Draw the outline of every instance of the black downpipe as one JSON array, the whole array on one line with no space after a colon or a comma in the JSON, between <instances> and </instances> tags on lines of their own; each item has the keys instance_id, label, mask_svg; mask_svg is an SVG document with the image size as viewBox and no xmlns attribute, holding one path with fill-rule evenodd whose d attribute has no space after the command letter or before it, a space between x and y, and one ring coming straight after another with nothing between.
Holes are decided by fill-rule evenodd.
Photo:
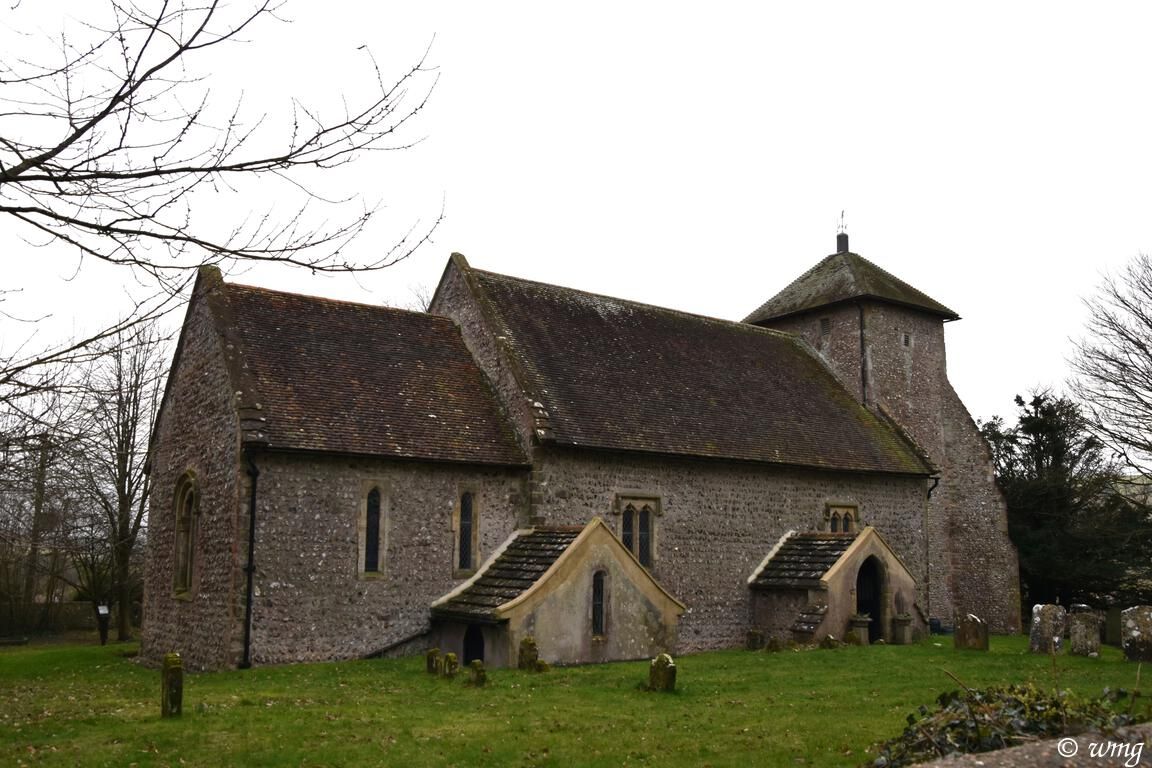
<instances>
[{"instance_id":1,"label":"black downpipe","mask_svg":"<svg viewBox=\"0 0 1152 768\"><path fill-rule=\"evenodd\" d=\"M939 484L940 480L940 476L936 476L929 478L933 481L927 492L927 498L931 499L933 491L936 489Z\"/></svg>"},{"instance_id":2,"label":"black downpipe","mask_svg":"<svg viewBox=\"0 0 1152 768\"><path fill-rule=\"evenodd\" d=\"M251 668L251 641L255 566L254 561L256 526L256 519L257 481L260 473L254 461L251 450L245 449L244 453L247 465L247 472L250 477L249 522L249 531L247 561L245 571L247 575L245 616L243 650L243 656L239 666L243 669Z\"/></svg>"}]
</instances>

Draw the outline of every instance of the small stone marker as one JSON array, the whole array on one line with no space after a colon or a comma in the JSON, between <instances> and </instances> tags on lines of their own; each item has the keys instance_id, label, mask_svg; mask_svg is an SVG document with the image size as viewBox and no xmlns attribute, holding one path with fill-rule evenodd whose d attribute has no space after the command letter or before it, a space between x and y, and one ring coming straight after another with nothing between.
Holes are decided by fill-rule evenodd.
<instances>
[{"instance_id":1,"label":"small stone marker","mask_svg":"<svg viewBox=\"0 0 1152 768\"><path fill-rule=\"evenodd\" d=\"M469 664L469 676L470 674L469 684L475 687L484 687L487 681L486 670L483 660L475 659Z\"/></svg>"},{"instance_id":2,"label":"small stone marker","mask_svg":"<svg viewBox=\"0 0 1152 768\"><path fill-rule=\"evenodd\" d=\"M1094 612L1077 611L1075 605L1069 619L1069 651L1072 655L1085 656L1091 656L1099 653L1100 645L1100 619Z\"/></svg>"},{"instance_id":3,"label":"small stone marker","mask_svg":"<svg viewBox=\"0 0 1152 768\"><path fill-rule=\"evenodd\" d=\"M829 634L820 640L819 645L820 649L835 649L841 647L841 644L834 635Z\"/></svg>"},{"instance_id":4,"label":"small stone marker","mask_svg":"<svg viewBox=\"0 0 1152 768\"><path fill-rule=\"evenodd\" d=\"M531 636L526 636L520 641L518 656L518 668L527 671L535 671L537 667L537 663L539 659L539 653L535 639Z\"/></svg>"},{"instance_id":5,"label":"small stone marker","mask_svg":"<svg viewBox=\"0 0 1152 768\"><path fill-rule=\"evenodd\" d=\"M957 621L954 637L954 649L968 650L989 651L989 632L987 623L973 614L968 614Z\"/></svg>"},{"instance_id":6,"label":"small stone marker","mask_svg":"<svg viewBox=\"0 0 1152 768\"><path fill-rule=\"evenodd\" d=\"M1121 624L1125 657L1131 661L1152 661L1152 606L1142 605L1124 610L1121 614Z\"/></svg>"},{"instance_id":7,"label":"small stone marker","mask_svg":"<svg viewBox=\"0 0 1152 768\"><path fill-rule=\"evenodd\" d=\"M772 635L767 641L764 647L764 651L768 653L775 653L783 651L786 647L784 642L778 636Z\"/></svg>"},{"instance_id":8,"label":"small stone marker","mask_svg":"<svg viewBox=\"0 0 1152 768\"><path fill-rule=\"evenodd\" d=\"M670 692L675 690L676 680L676 666L671 656L663 652L653 659L650 664L649 689L653 691Z\"/></svg>"},{"instance_id":9,"label":"small stone marker","mask_svg":"<svg viewBox=\"0 0 1152 768\"><path fill-rule=\"evenodd\" d=\"M456 675L459 669L458 656L454 653L448 652L442 658L442 676L448 679L453 679Z\"/></svg>"},{"instance_id":10,"label":"small stone marker","mask_svg":"<svg viewBox=\"0 0 1152 768\"><path fill-rule=\"evenodd\" d=\"M182 713L183 675L182 659L179 653L170 653L165 655L162 667L162 689L161 714L163 718L180 717Z\"/></svg>"},{"instance_id":11,"label":"small stone marker","mask_svg":"<svg viewBox=\"0 0 1152 768\"><path fill-rule=\"evenodd\" d=\"M1061 652L1066 621L1066 612L1064 608L1058 605L1050 604L1038 604L1033 606L1029 648L1032 653L1048 654Z\"/></svg>"},{"instance_id":12,"label":"small stone marker","mask_svg":"<svg viewBox=\"0 0 1152 768\"><path fill-rule=\"evenodd\" d=\"M426 670L428 674L439 674L441 666L440 665L440 659L441 653L438 648L428 649L426 653Z\"/></svg>"},{"instance_id":13,"label":"small stone marker","mask_svg":"<svg viewBox=\"0 0 1152 768\"><path fill-rule=\"evenodd\" d=\"M765 639L763 631L754 629L749 629L746 635L746 650L753 651L757 651L763 649L765 644Z\"/></svg>"}]
</instances>

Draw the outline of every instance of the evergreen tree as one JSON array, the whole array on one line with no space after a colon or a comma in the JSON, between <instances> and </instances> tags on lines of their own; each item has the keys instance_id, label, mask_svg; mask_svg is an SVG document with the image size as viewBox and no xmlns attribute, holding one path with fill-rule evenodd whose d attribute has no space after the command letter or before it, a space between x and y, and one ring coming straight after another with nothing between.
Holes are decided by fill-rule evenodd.
<instances>
[{"instance_id":1,"label":"evergreen tree","mask_svg":"<svg viewBox=\"0 0 1152 768\"><path fill-rule=\"evenodd\" d=\"M1152 540L1152 524L1142 483L1122 474L1120 465L1108 456L1103 444L1091 432L1076 402L1039 391L1027 402L1019 396L1014 399L1019 410L1015 426L1007 427L999 416L980 426L992 449L998 482L1007 500L1010 536L1018 549L1025 608L1036 603L1086 603L1100 605L1152 600L1152 581L1147 552Z\"/></svg>"}]
</instances>

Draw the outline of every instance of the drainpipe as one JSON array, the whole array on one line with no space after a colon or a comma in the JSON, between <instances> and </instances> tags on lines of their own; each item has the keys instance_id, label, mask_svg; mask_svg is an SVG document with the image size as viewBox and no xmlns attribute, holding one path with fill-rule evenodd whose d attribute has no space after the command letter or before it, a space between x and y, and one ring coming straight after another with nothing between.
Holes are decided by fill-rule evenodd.
<instances>
[{"instance_id":1,"label":"drainpipe","mask_svg":"<svg viewBox=\"0 0 1152 768\"><path fill-rule=\"evenodd\" d=\"M250 480L248 545L247 562L245 567L246 579L246 598L244 628L243 655L239 667L243 669L251 668L251 641L255 566L254 561L256 526L256 519L257 481L260 473L254 461L251 448L245 448L244 455Z\"/></svg>"}]
</instances>

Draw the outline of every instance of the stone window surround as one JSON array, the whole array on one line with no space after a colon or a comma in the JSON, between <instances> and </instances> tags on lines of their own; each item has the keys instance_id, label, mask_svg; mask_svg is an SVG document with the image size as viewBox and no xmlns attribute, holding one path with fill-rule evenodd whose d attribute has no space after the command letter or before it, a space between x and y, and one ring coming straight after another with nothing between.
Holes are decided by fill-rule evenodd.
<instances>
[{"instance_id":1,"label":"stone window surround","mask_svg":"<svg viewBox=\"0 0 1152 768\"><path fill-rule=\"evenodd\" d=\"M180 475L175 487L173 501L174 542L173 573L173 598L180 600L191 600L194 596L198 573L197 542L199 528L198 521L200 513L200 494L195 472L190 469ZM189 509L186 520L183 513L185 509Z\"/></svg>"},{"instance_id":2,"label":"stone window surround","mask_svg":"<svg viewBox=\"0 0 1152 768\"><path fill-rule=\"evenodd\" d=\"M630 503L637 511L643 506L648 504L652 511L650 538L650 545L651 563L649 567L653 567L658 561L658 529L657 520L663 515L663 511L660 494L645 490L621 489L616 492L612 512L614 516L620 517L616 525L616 535L623 543L623 511ZM630 551L639 560L638 541Z\"/></svg>"},{"instance_id":3,"label":"stone window surround","mask_svg":"<svg viewBox=\"0 0 1152 768\"><path fill-rule=\"evenodd\" d=\"M480 538L481 506L479 489L471 484L458 485L453 507L451 526L452 542L452 571L454 579L469 578L475 574L480 564L480 549L479 544ZM465 494L471 494L472 502L472 534L470 543L472 568L459 569L461 543L460 538L461 525L460 520L462 500Z\"/></svg>"},{"instance_id":4,"label":"stone window surround","mask_svg":"<svg viewBox=\"0 0 1152 768\"><path fill-rule=\"evenodd\" d=\"M854 532L862 529L861 517L858 504L853 501L827 501L823 516L823 529L834 532ZM851 524L850 529L841 523L847 519ZM836 528L831 527L833 520L837 522Z\"/></svg>"},{"instance_id":5,"label":"stone window surround","mask_svg":"<svg viewBox=\"0 0 1152 768\"><path fill-rule=\"evenodd\" d=\"M390 509L391 489L389 484L382 479L361 480L357 518L357 554L356 565L357 577L362 580L371 580L385 578L387 571L387 553L388 533L390 525ZM365 559L365 540L367 529L367 513L368 495L374 488L380 491L380 510L377 571L364 571Z\"/></svg>"},{"instance_id":6,"label":"stone window surround","mask_svg":"<svg viewBox=\"0 0 1152 768\"><path fill-rule=\"evenodd\" d=\"M593 642L601 642L607 637L609 628L608 623L608 615L609 575L603 568L595 570L592 577L590 607L590 629ZM597 611L597 603L596 599L597 591L597 577L599 577L600 592L599 611Z\"/></svg>"}]
</instances>

